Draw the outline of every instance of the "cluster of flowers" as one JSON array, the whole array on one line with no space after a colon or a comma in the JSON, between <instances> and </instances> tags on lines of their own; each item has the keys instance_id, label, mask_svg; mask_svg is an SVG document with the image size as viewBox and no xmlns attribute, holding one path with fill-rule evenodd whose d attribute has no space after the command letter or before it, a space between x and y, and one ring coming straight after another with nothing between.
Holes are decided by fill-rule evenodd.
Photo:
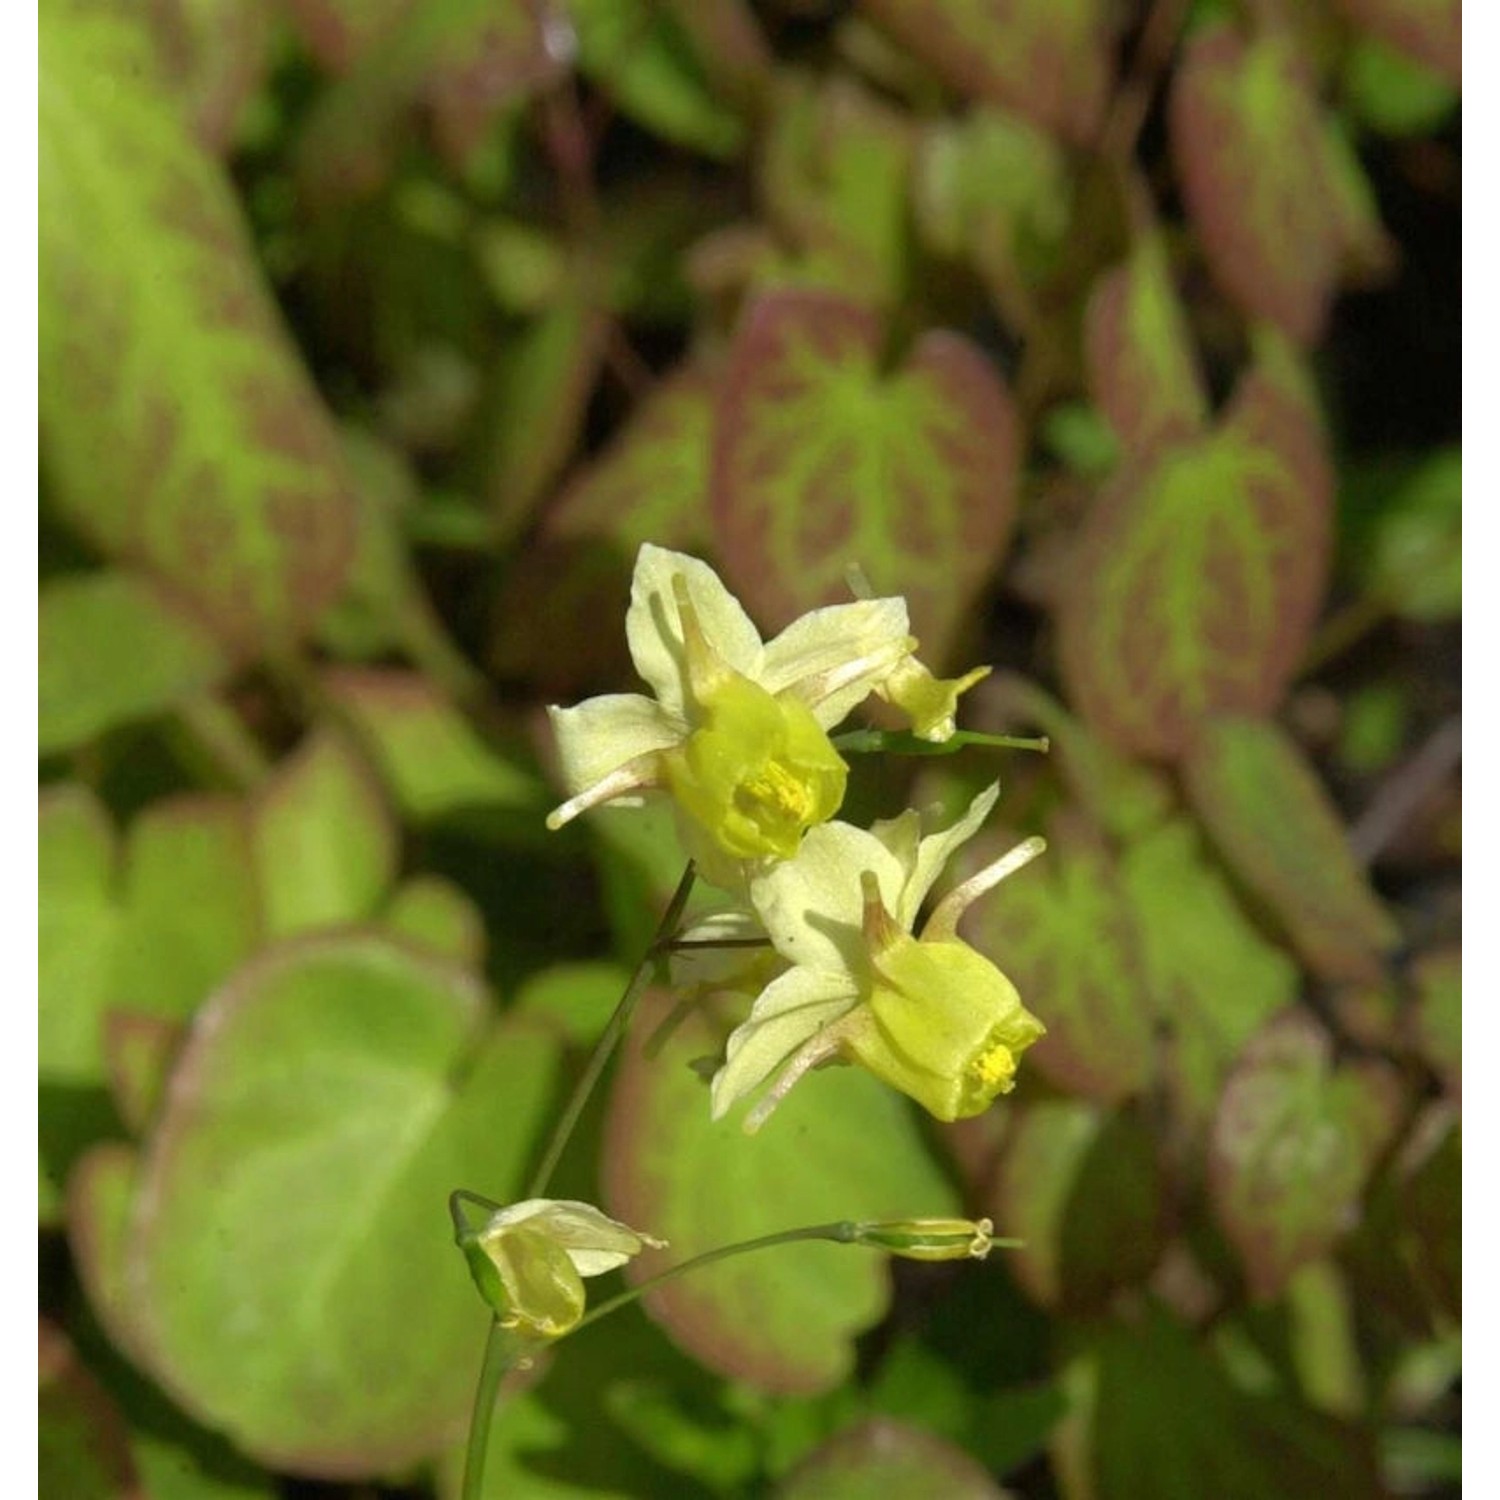
<instances>
[{"instance_id":1,"label":"cluster of flowers","mask_svg":"<svg viewBox=\"0 0 1500 1500\"><path fill-rule=\"evenodd\" d=\"M939 680L918 661L903 598L869 598L811 611L768 643L711 568L696 558L647 544L638 555L625 627L633 662L652 694L606 695L550 711L570 796L547 820L554 829L605 803L638 804L650 793L670 797L682 841L700 876L725 894L725 904L680 936L684 944L722 943L713 987L754 997L712 1081L709 1106L717 1119L758 1093L743 1122L758 1130L793 1085L820 1063L858 1063L947 1122L977 1114L1012 1086L1019 1056L1044 1032L1004 973L956 935L959 918L977 897L1041 852L1042 840L1030 839L946 894L917 931L918 911L955 851L976 834L998 798L998 785L986 789L952 827L927 832L915 810L863 829L836 820L849 772L829 733L872 693L895 706L919 738L941 743L954 735L957 698L989 669ZM551 1205L540 1199L497 1214L482 1236L488 1263L500 1269L511 1307L527 1300L513 1251L567 1285L548 1333L577 1320L584 1277L617 1265L651 1241L583 1204Z\"/></svg>"}]
</instances>

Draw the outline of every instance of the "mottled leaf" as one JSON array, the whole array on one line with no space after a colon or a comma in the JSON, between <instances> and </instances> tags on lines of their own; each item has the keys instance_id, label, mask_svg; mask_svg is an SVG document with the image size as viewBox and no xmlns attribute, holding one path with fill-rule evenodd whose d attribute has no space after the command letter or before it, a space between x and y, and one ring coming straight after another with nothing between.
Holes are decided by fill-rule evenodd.
<instances>
[{"instance_id":1,"label":"mottled leaf","mask_svg":"<svg viewBox=\"0 0 1500 1500\"><path fill-rule=\"evenodd\" d=\"M330 424L292 349L260 279L226 177L190 136L128 8L45 7L40 17L40 406L43 458L54 502L103 552L144 564L168 582L232 643L283 646L307 628L340 586L352 544L352 508Z\"/></svg>"},{"instance_id":2,"label":"mottled leaf","mask_svg":"<svg viewBox=\"0 0 1500 1500\"><path fill-rule=\"evenodd\" d=\"M1022 1248L1008 1252L1009 1262L1022 1286L1041 1305L1086 1313L1100 1309L1117 1289L1143 1282L1153 1269L1164 1245L1165 1225L1161 1170L1153 1137L1138 1119L1125 1113L1108 1114L1084 1099L1055 1099L1018 1108L1007 1135L995 1194L994 1217L999 1233L1023 1240Z\"/></svg>"},{"instance_id":3,"label":"mottled leaf","mask_svg":"<svg viewBox=\"0 0 1500 1500\"><path fill-rule=\"evenodd\" d=\"M1322 597L1330 546L1332 482L1320 428L1286 352L1271 348L1241 384L1225 420L1209 436L1168 447L1111 479L1084 520L1058 613L1060 665L1071 697L1089 723L1121 748L1150 756L1176 757L1189 748L1206 718L1216 713L1265 713L1275 707L1301 658Z\"/></svg>"},{"instance_id":4,"label":"mottled leaf","mask_svg":"<svg viewBox=\"0 0 1500 1500\"><path fill-rule=\"evenodd\" d=\"M254 855L259 872L267 932L276 937L312 928L359 921L373 914L395 874L398 833L374 774L342 733L322 728L312 733L279 768L257 797L253 826Z\"/></svg>"},{"instance_id":5,"label":"mottled leaf","mask_svg":"<svg viewBox=\"0 0 1500 1500\"><path fill-rule=\"evenodd\" d=\"M1080 145L1093 140L1110 82L1108 8L1098 0L864 0L864 8L902 44L963 92L1016 110L1042 127Z\"/></svg>"},{"instance_id":6,"label":"mottled leaf","mask_svg":"<svg viewBox=\"0 0 1500 1500\"><path fill-rule=\"evenodd\" d=\"M486 1323L441 1206L450 1188L469 1183L503 1199L515 1193L553 1078L552 1044L536 1032L509 1025L485 1033L486 997L461 972L422 960L380 937L352 934L285 945L244 969L211 1002L176 1068L166 1107L140 1164L140 1184L127 1231L127 1279L136 1294L140 1341L153 1373L185 1409L269 1464L309 1475L379 1476L431 1453L462 1429ZM421 1338L413 1338L412 1310L420 1309Z\"/></svg>"},{"instance_id":7,"label":"mottled leaf","mask_svg":"<svg viewBox=\"0 0 1500 1500\"><path fill-rule=\"evenodd\" d=\"M1202 430L1208 415L1207 395L1185 315L1174 287L1165 245L1157 234L1139 238L1128 260L1097 281L1088 305L1085 336L1089 383L1095 399L1129 452L1137 456L1175 439L1190 438Z\"/></svg>"},{"instance_id":8,"label":"mottled leaf","mask_svg":"<svg viewBox=\"0 0 1500 1500\"><path fill-rule=\"evenodd\" d=\"M1166 1068L1180 1108L1192 1123L1202 1124L1211 1112L1227 1069L1246 1041L1297 996L1298 970L1288 956L1263 938L1233 896L1222 874L1205 858L1197 831L1183 819L1173 819L1133 841L1124 851L1118 869L1125 898L1134 914L1148 991L1165 1037Z\"/></svg>"},{"instance_id":9,"label":"mottled leaf","mask_svg":"<svg viewBox=\"0 0 1500 1500\"><path fill-rule=\"evenodd\" d=\"M177 0L146 8L146 13L158 24L169 66L177 81L184 108L199 140L209 150L225 155L233 144L248 105L265 78L269 62L274 14L259 0Z\"/></svg>"},{"instance_id":10,"label":"mottled leaf","mask_svg":"<svg viewBox=\"0 0 1500 1500\"><path fill-rule=\"evenodd\" d=\"M1352 20L1393 47L1444 76L1456 87L1462 82L1462 0L1338 0L1339 7Z\"/></svg>"},{"instance_id":11,"label":"mottled leaf","mask_svg":"<svg viewBox=\"0 0 1500 1500\"><path fill-rule=\"evenodd\" d=\"M718 549L735 590L765 626L781 625L808 608L848 598L845 570L857 561L878 591L904 592L929 659L941 659L978 590L1002 555L1014 515L1019 439L1012 399L978 348L952 332L928 330L895 369L884 369L881 324L871 312L844 298L807 291L765 294L749 310L739 331L721 394L711 484Z\"/></svg>"},{"instance_id":12,"label":"mottled leaf","mask_svg":"<svg viewBox=\"0 0 1500 1500\"><path fill-rule=\"evenodd\" d=\"M1331 1040L1311 1016L1300 1011L1277 1019L1246 1048L1225 1086L1214 1122L1209 1154L1209 1188L1217 1217L1239 1253L1253 1297L1276 1297L1297 1268L1322 1256L1354 1221L1361 1192L1376 1155L1396 1125L1400 1106L1400 1089L1392 1072L1375 1063L1333 1067Z\"/></svg>"},{"instance_id":13,"label":"mottled leaf","mask_svg":"<svg viewBox=\"0 0 1500 1500\"><path fill-rule=\"evenodd\" d=\"M999 673L983 686L987 703L996 705L1007 728L1042 729L1050 741L1049 756L1059 769L1074 799L1106 833L1122 839L1142 832L1162 820L1173 809L1174 799L1170 785L1160 771L1122 755L1096 736L1035 683L1014 673Z\"/></svg>"},{"instance_id":14,"label":"mottled leaf","mask_svg":"<svg viewBox=\"0 0 1500 1500\"><path fill-rule=\"evenodd\" d=\"M775 98L759 158L758 182L766 216L798 252L817 253L840 270L840 284L849 294L884 304L900 299L906 282L908 238L907 194L915 145L909 119L840 73L821 85L789 73Z\"/></svg>"},{"instance_id":15,"label":"mottled leaf","mask_svg":"<svg viewBox=\"0 0 1500 1500\"><path fill-rule=\"evenodd\" d=\"M1382 960L1400 936L1393 918L1379 900L1352 854L1342 821L1320 780L1295 744L1271 720L1224 718L1207 723L1182 768L1189 800L1228 866L1275 916L1294 946L1315 972L1332 981L1373 982L1382 976Z\"/></svg>"},{"instance_id":16,"label":"mottled leaf","mask_svg":"<svg viewBox=\"0 0 1500 1500\"><path fill-rule=\"evenodd\" d=\"M1122 897L1113 862L1104 844L1077 816L1053 821L1045 858L978 906L965 924L971 941L995 960L1046 1025L1048 1034L1029 1052L1027 1062L1066 1091L1111 1104L1143 1090L1151 1081L1156 1062L1155 1023L1136 953L1133 917ZM996 846L988 852L995 858L1004 851Z\"/></svg>"},{"instance_id":17,"label":"mottled leaf","mask_svg":"<svg viewBox=\"0 0 1500 1500\"><path fill-rule=\"evenodd\" d=\"M472 970L483 970L487 942L483 913L460 887L438 875L422 874L403 882L393 893L380 920L385 929L440 957L445 957Z\"/></svg>"},{"instance_id":18,"label":"mottled leaf","mask_svg":"<svg viewBox=\"0 0 1500 1500\"><path fill-rule=\"evenodd\" d=\"M706 1086L689 1064L715 1049L716 1040L700 1015L688 1019L654 1059L646 1060L641 1045L668 1011L665 995L639 1013L631 1045L615 1081L605 1129L604 1182L610 1212L671 1242L671 1261L780 1229L838 1219L877 1219L951 1213L956 1209L951 1187L925 1150L904 1101L858 1069L834 1069L803 1080L756 1137L746 1136L736 1119L710 1123ZM647 1308L681 1347L712 1370L774 1392L805 1393L831 1389L853 1369L853 1336L878 1321L888 1302L888 1278L882 1258L848 1245L789 1245L737 1258L670 1284L648 1298ZM670 1262L655 1253L632 1263L644 1276Z\"/></svg>"},{"instance_id":19,"label":"mottled leaf","mask_svg":"<svg viewBox=\"0 0 1500 1500\"><path fill-rule=\"evenodd\" d=\"M943 120L929 124L923 139L912 189L917 231L935 253L971 264L1009 320L1023 324L1032 310L1032 290L1055 265L1070 223L1074 191L1066 153L1052 137L1019 117L998 109L980 106L958 121Z\"/></svg>"},{"instance_id":20,"label":"mottled leaf","mask_svg":"<svg viewBox=\"0 0 1500 1500\"><path fill-rule=\"evenodd\" d=\"M461 712L421 674L387 670L341 669L328 673L324 682L329 695L355 726L403 813L420 824L475 808L494 807L543 811L549 795L537 777L513 764L482 739Z\"/></svg>"},{"instance_id":21,"label":"mottled leaf","mask_svg":"<svg viewBox=\"0 0 1500 1500\"><path fill-rule=\"evenodd\" d=\"M227 655L204 624L173 605L143 577L107 570L48 582L40 590L38 630L38 750L43 755L78 747L119 726L165 713L217 681L229 671Z\"/></svg>"},{"instance_id":22,"label":"mottled leaf","mask_svg":"<svg viewBox=\"0 0 1500 1500\"><path fill-rule=\"evenodd\" d=\"M563 76L573 44L569 25L552 0L388 0L367 9L337 0L297 0L291 8L312 45L344 75L321 96L299 142L299 174L304 189L321 205L372 191L384 182L412 125L411 116L420 109L438 149L455 165L462 165L478 147L498 114Z\"/></svg>"},{"instance_id":23,"label":"mottled leaf","mask_svg":"<svg viewBox=\"0 0 1500 1500\"><path fill-rule=\"evenodd\" d=\"M78 1500L133 1500L139 1493L125 1423L106 1392L78 1358L65 1334L44 1318L39 1323L38 1494Z\"/></svg>"},{"instance_id":24,"label":"mottled leaf","mask_svg":"<svg viewBox=\"0 0 1500 1500\"><path fill-rule=\"evenodd\" d=\"M1397 138L1427 135L1437 130L1459 105L1458 87L1438 73L1371 36L1357 40L1346 55L1343 76L1344 93L1350 109L1360 124L1381 134Z\"/></svg>"},{"instance_id":25,"label":"mottled leaf","mask_svg":"<svg viewBox=\"0 0 1500 1500\"><path fill-rule=\"evenodd\" d=\"M1443 1081L1444 1087L1456 1101L1461 1101L1462 1085L1462 962L1460 948L1454 946L1435 950L1424 955L1412 966L1416 987L1416 1004L1407 1014L1409 1036L1413 1045Z\"/></svg>"},{"instance_id":26,"label":"mottled leaf","mask_svg":"<svg viewBox=\"0 0 1500 1500\"><path fill-rule=\"evenodd\" d=\"M701 547L708 532L708 470L716 381L703 365L686 363L643 397L629 420L599 457L566 489L546 517L547 534L562 537L602 537L614 540L623 554L631 557L644 541L680 549Z\"/></svg>"},{"instance_id":27,"label":"mottled leaf","mask_svg":"<svg viewBox=\"0 0 1500 1500\"><path fill-rule=\"evenodd\" d=\"M1377 287L1390 278L1399 261L1399 248L1382 223L1375 185L1359 156L1349 130L1336 117L1327 120L1322 134L1328 186L1337 220L1341 250L1340 266L1345 280L1355 287Z\"/></svg>"},{"instance_id":28,"label":"mottled leaf","mask_svg":"<svg viewBox=\"0 0 1500 1500\"><path fill-rule=\"evenodd\" d=\"M1325 156L1322 115L1300 57L1286 37L1270 31L1248 42L1231 25L1214 23L1193 37L1175 74L1170 103L1171 145L1186 206L1218 282L1248 316L1267 319L1303 345L1316 344L1325 326L1337 280L1342 238Z\"/></svg>"},{"instance_id":29,"label":"mottled leaf","mask_svg":"<svg viewBox=\"0 0 1500 1500\"><path fill-rule=\"evenodd\" d=\"M1237 1386L1208 1346L1152 1303L1141 1316L1098 1323L1075 1369L1076 1385L1087 1390L1082 1460L1101 1495L1113 1500L1200 1500L1210 1495L1240 1500L1273 1495L1279 1500L1324 1500L1333 1495L1358 1495L1378 1500L1386 1494L1370 1433L1311 1410L1283 1393L1250 1394Z\"/></svg>"},{"instance_id":30,"label":"mottled leaf","mask_svg":"<svg viewBox=\"0 0 1500 1500\"><path fill-rule=\"evenodd\" d=\"M187 794L154 802L131 823L127 837L123 891L123 925L110 981L109 1002L128 1010L170 1018L186 1018L261 940L262 922L248 823L242 802L228 796Z\"/></svg>"},{"instance_id":31,"label":"mottled leaf","mask_svg":"<svg viewBox=\"0 0 1500 1500\"><path fill-rule=\"evenodd\" d=\"M729 101L710 84L680 20L670 8L640 0L569 0L569 13L577 33L578 69L610 96L623 112L660 137L715 158L731 158L743 148L747 133L745 123Z\"/></svg>"},{"instance_id":32,"label":"mottled leaf","mask_svg":"<svg viewBox=\"0 0 1500 1500\"><path fill-rule=\"evenodd\" d=\"M1002 1500L1003 1492L984 1468L960 1448L917 1427L883 1417L868 1419L822 1443L774 1488L774 1500L930 1500L939 1493L947 1500Z\"/></svg>"},{"instance_id":33,"label":"mottled leaf","mask_svg":"<svg viewBox=\"0 0 1500 1500\"><path fill-rule=\"evenodd\" d=\"M574 296L542 314L502 353L491 402L493 436L485 489L502 539L511 536L529 520L532 510L575 449L589 398L601 365L610 325L608 317Z\"/></svg>"}]
</instances>

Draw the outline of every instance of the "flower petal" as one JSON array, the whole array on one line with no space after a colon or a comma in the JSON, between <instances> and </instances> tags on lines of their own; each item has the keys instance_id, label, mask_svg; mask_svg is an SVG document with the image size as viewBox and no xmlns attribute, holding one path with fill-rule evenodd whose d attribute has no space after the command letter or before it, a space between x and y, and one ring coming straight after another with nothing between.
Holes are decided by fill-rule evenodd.
<instances>
[{"instance_id":1,"label":"flower petal","mask_svg":"<svg viewBox=\"0 0 1500 1500\"><path fill-rule=\"evenodd\" d=\"M630 763L681 742L686 728L662 710L653 700L639 694L618 694L593 697L574 707L549 707L549 712L557 743L565 785L577 796Z\"/></svg>"},{"instance_id":2,"label":"flower petal","mask_svg":"<svg viewBox=\"0 0 1500 1500\"><path fill-rule=\"evenodd\" d=\"M838 723L882 681L915 647L909 633L907 606L903 598L881 598L816 609L796 620L764 647L756 680L772 694L790 692L806 703L825 730Z\"/></svg>"},{"instance_id":3,"label":"flower petal","mask_svg":"<svg viewBox=\"0 0 1500 1500\"><path fill-rule=\"evenodd\" d=\"M749 1018L730 1035L726 1048L726 1060L713 1079L711 1093L712 1117L718 1120L741 1099L762 1084L818 1032L853 1009L858 1003L858 990L848 975L795 967L770 984L758 998Z\"/></svg>"},{"instance_id":4,"label":"flower petal","mask_svg":"<svg viewBox=\"0 0 1500 1500\"><path fill-rule=\"evenodd\" d=\"M899 898L899 905L891 909L899 922L909 931L913 927L919 908L954 853L977 833L999 798L1000 786L997 782L976 796L963 816L950 827L921 839L917 850L915 866Z\"/></svg>"},{"instance_id":5,"label":"flower petal","mask_svg":"<svg viewBox=\"0 0 1500 1500\"><path fill-rule=\"evenodd\" d=\"M747 614L711 568L699 559L646 543L639 550L632 582L631 600L626 619L626 632L632 658L640 677L650 686L662 706L672 715L684 716L686 702L683 633L672 582L675 575L683 578L706 639L723 660L742 675L753 677L762 651L761 636Z\"/></svg>"},{"instance_id":6,"label":"flower petal","mask_svg":"<svg viewBox=\"0 0 1500 1500\"><path fill-rule=\"evenodd\" d=\"M579 1200L528 1200L501 1208L488 1220L480 1236L482 1242L501 1240L515 1233L542 1236L565 1251L580 1276L595 1276L619 1267L647 1246L661 1247L663 1242L638 1232L604 1214L594 1206Z\"/></svg>"},{"instance_id":7,"label":"flower petal","mask_svg":"<svg viewBox=\"0 0 1500 1500\"><path fill-rule=\"evenodd\" d=\"M862 872L874 871L888 909L895 907L907 875L888 848L868 832L837 821L809 829L795 858L765 867L753 876L750 885L751 900L778 952L795 964L860 975L864 972Z\"/></svg>"}]
</instances>

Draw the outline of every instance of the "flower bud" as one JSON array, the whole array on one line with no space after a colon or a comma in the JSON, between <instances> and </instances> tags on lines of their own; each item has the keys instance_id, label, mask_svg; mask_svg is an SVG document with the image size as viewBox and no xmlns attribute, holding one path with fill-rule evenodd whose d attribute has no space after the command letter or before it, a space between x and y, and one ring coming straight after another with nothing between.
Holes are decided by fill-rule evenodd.
<instances>
[{"instance_id":1,"label":"flower bud","mask_svg":"<svg viewBox=\"0 0 1500 1500\"><path fill-rule=\"evenodd\" d=\"M892 1254L920 1261L937 1261L986 1257L993 1243L993 1224L988 1218L975 1221L952 1218L928 1218L856 1224L854 1242L882 1249Z\"/></svg>"}]
</instances>

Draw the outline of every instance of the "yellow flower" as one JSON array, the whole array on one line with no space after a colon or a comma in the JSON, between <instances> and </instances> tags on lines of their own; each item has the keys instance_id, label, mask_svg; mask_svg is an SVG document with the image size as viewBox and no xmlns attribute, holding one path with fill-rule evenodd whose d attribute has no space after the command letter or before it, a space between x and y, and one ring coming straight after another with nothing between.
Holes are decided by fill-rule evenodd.
<instances>
[{"instance_id":1,"label":"yellow flower","mask_svg":"<svg viewBox=\"0 0 1500 1500\"><path fill-rule=\"evenodd\" d=\"M536 1199L499 1208L479 1230L458 1236L477 1284L504 1326L522 1329L537 1337L556 1338L570 1331L583 1317L587 1298L581 1279L603 1274L621 1266L647 1246L659 1248L666 1243L635 1231L582 1201Z\"/></svg>"},{"instance_id":2,"label":"yellow flower","mask_svg":"<svg viewBox=\"0 0 1500 1500\"><path fill-rule=\"evenodd\" d=\"M952 683L938 682L911 658L917 643L910 635L904 599L865 599L811 611L767 644L711 568L695 558L647 544L638 553L626 626L633 662L652 693L607 695L550 711L570 797L547 818L555 830L589 808L609 802L631 802L652 789L669 792L677 808L687 846L708 880L737 886L743 861L790 858L807 829L830 819L842 801L848 769L827 734L874 690L909 710L920 733L936 739L952 733L952 702L976 674Z\"/></svg>"},{"instance_id":3,"label":"yellow flower","mask_svg":"<svg viewBox=\"0 0 1500 1500\"><path fill-rule=\"evenodd\" d=\"M998 785L979 795L961 820L945 832L923 837L914 811L865 831L835 822L810 831L794 859L762 870L750 883L750 898L777 952L792 964L758 996L746 1021L729 1037L724 1064L713 1079L711 1102L715 1119L770 1079L772 1085L746 1118L745 1129L756 1130L796 1082L815 1065L834 1060L857 1062L947 1121L982 1113L998 1093L1010 1091L1020 1054L1045 1032L1003 972L956 935L956 922L975 898L1042 852L1044 841L1031 838L948 894L919 933L912 932L919 907L954 851L975 834L998 798Z\"/></svg>"}]
</instances>

